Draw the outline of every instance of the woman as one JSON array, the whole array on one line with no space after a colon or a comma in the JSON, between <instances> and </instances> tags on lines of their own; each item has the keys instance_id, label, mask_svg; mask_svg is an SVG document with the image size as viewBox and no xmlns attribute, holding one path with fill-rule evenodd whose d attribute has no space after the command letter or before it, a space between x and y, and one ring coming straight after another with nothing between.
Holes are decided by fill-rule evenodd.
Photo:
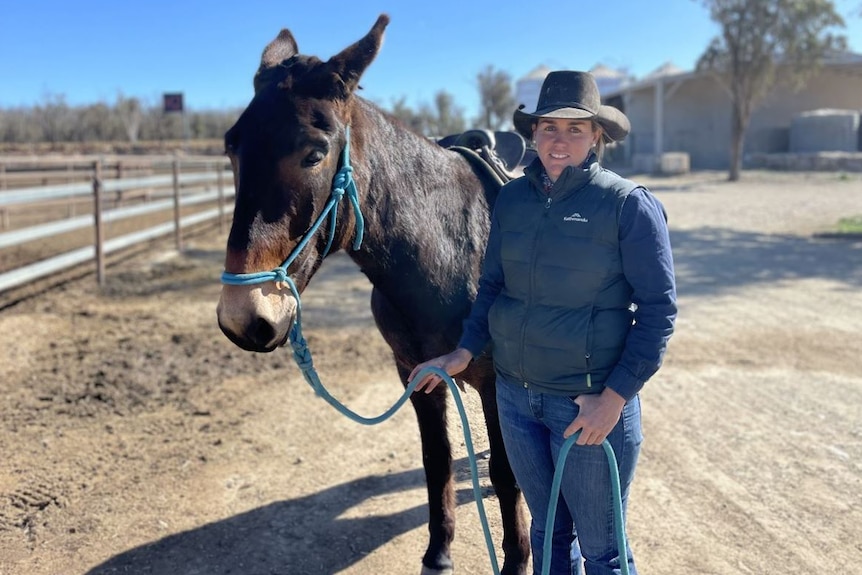
<instances>
[{"instance_id":1,"label":"woman","mask_svg":"<svg viewBox=\"0 0 862 575\"><path fill-rule=\"evenodd\" d=\"M543 560L552 561L550 572L555 575L580 573L581 555L588 575L619 573L620 559L614 534L610 476L601 443L607 438L615 452L619 468L624 510L642 441L639 391L660 366L676 318L676 297L672 258L664 207L647 189L602 168L599 163L605 144L626 137L630 122L620 110L602 104L594 78L586 72L556 71L545 77L535 113L514 112L515 130L534 142L538 157L524 171L524 176L503 186L495 206L478 293L456 350L415 367L410 380L424 367L435 366L455 376L491 343L497 379L497 402L506 451L532 516L531 537L534 573L540 574ZM545 525L556 459L564 439L577 432L581 433L567 460L553 534L552 558L542 558ZM417 383L416 391L432 392L441 379L431 373ZM637 573L629 551L629 573Z\"/></svg>"}]
</instances>

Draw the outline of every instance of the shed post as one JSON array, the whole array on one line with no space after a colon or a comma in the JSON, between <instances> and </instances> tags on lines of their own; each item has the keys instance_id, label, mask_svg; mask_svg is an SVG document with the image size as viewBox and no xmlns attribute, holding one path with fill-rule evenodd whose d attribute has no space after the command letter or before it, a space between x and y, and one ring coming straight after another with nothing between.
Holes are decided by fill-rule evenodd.
<instances>
[{"instance_id":1,"label":"shed post","mask_svg":"<svg viewBox=\"0 0 862 575\"><path fill-rule=\"evenodd\" d=\"M654 154L653 169L657 171L661 165L661 157L663 153L663 138L664 122L663 117L665 96L664 95L664 78L657 78L655 85L655 91L654 114L655 118L654 133Z\"/></svg>"}]
</instances>

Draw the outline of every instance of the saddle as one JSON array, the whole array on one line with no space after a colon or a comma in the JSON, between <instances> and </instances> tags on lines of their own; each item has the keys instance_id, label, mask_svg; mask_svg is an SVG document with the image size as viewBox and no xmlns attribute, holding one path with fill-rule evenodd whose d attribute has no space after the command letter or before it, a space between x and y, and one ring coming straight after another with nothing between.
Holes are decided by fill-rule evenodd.
<instances>
[{"instance_id":1,"label":"saddle","mask_svg":"<svg viewBox=\"0 0 862 575\"><path fill-rule=\"evenodd\" d=\"M521 175L521 166L528 152L525 139L519 134L514 132L475 129L443 137L437 141L438 145L459 152L469 160L489 170L495 178L499 180L501 185Z\"/></svg>"}]
</instances>

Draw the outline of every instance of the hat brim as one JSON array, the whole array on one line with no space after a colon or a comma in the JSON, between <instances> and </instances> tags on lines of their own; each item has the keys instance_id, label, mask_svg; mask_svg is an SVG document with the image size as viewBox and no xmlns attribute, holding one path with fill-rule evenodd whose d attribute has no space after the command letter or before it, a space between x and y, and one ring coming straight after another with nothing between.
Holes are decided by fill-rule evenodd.
<instances>
[{"instance_id":1,"label":"hat brim","mask_svg":"<svg viewBox=\"0 0 862 575\"><path fill-rule=\"evenodd\" d=\"M532 127L540 118L581 119L594 119L602 126L606 140L611 141L622 141L630 131L630 122L623 112L613 106L601 105L597 113L580 108L555 106L540 109L533 113L526 113L519 109L514 112L513 119L515 130L529 141L533 138Z\"/></svg>"}]
</instances>

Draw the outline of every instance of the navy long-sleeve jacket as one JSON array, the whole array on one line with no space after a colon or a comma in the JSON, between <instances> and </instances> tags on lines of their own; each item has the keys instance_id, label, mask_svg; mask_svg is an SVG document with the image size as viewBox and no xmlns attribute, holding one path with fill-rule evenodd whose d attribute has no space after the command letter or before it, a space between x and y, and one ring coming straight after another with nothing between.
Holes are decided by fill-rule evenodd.
<instances>
[{"instance_id":1,"label":"navy long-sleeve jacket","mask_svg":"<svg viewBox=\"0 0 862 575\"><path fill-rule=\"evenodd\" d=\"M677 313L672 254L664 209L660 201L643 187L635 187L624 199L618 217L618 246L622 275L630 287L633 316L616 363L610 367L603 383L628 400L636 395L643 385L660 367ZM502 240L498 214L495 208L478 295L470 314L464 325L464 331L459 346L468 349L474 356L479 354L491 340L488 315L504 288L506 280L501 259ZM594 178L598 166L594 164L591 169L584 170L572 169L568 176L574 179L575 186L580 185L577 178ZM501 342L495 341L495 350ZM569 256L577 259L578 253Z\"/></svg>"}]
</instances>

